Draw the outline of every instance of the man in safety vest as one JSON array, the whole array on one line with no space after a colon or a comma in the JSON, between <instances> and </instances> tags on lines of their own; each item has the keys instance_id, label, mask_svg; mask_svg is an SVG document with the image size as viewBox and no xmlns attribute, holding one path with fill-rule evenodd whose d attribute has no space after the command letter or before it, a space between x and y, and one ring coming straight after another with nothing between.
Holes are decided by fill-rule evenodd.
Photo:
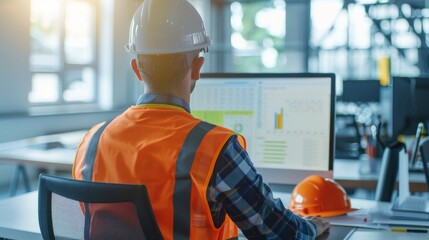
<instances>
[{"instance_id":1,"label":"man in safety vest","mask_svg":"<svg viewBox=\"0 0 429 240\"><path fill-rule=\"evenodd\" d=\"M129 41L125 49L136 55L131 64L134 74L145 84L145 93L140 96L136 105L131 107L113 120L96 125L87 133L77 151L73 172L73 178L98 182L146 184L154 213L164 239L229 239L238 237L238 227L248 239L313 239L330 227L326 221L316 218L304 219L285 208L280 200L273 198L270 188L264 184L261 177L256 171L245 149L245 139L231 130L204 122L191 116L189 107L190 95L200 74L205 59L199 53L207 50L210 43L201 17L193 6L185 0L145 0L137 10L131 23Z\"/></svg>"}]
</instances>

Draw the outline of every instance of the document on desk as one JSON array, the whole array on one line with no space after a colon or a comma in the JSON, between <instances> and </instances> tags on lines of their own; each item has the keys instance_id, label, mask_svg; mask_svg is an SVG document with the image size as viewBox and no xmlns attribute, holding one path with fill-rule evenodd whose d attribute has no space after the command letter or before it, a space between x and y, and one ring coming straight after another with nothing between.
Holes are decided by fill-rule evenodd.
<instances>
[{"instance_id":1,"label":"document on desk","mask_svg":"<svg viewBox=\"0 0 429 240\"><path fill-rule=\"evenodd\" d=\"M370 213L371 218L371 222L375 224L386 225L395 225L408 226L412 226L429 227L429 221L410 220L408 219L396 219L392 218L391 204L384 204L386 205L381 205L375 209L371 210Z\"/></svg>"},{"instance_id":2,"label":"document on desk","mask_svg":"<svg viewBox=\"0 0 429 240\"><path fill-rule=\"evenodd\" d=\"M348 240L352 240L373 239L379 239L400 240L411 240L424 239L428 239L429 235L426 233L409 233L393 232L382 230L357 229L350 237L346 238Z\"/></svg>"},{"instance_id":3,"label":"document on desk","mask_svg":"<svg viewBox=\"0 0 429 240\"><path fill-rule=\"evenodd\" d=\"M395 200L393 205L392 208L392 217L395 218L399 218L411 220L429 220L429 207L427 203L429 201L425 198L427 197L419 196L408 196L405 200L405 201L400 204L399 205L399 200Z\"/></svg>"},{"instance_id":4,"label":"document on desk","mask_svg":"<svg viewBox=\"0 0 429 240\"><path fill-rule=\"evenodd\" d=\"M362 228L379 229L388 229L388 225L385 225L377 223L373 223L371 217L370 209L360 209L358 210L353 212L347 213L349 214L333 217L325 218L326 220L330 222L331 225L338 226L343 226L358 227Z\"/></svg>"}]
</instances>

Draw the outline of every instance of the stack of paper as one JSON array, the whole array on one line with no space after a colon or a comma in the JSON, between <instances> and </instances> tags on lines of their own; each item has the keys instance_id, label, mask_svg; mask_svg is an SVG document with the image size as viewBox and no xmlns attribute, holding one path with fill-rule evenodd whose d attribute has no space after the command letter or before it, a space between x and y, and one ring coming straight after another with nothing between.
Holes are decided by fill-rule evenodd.
<instances>
[{"instance_id":1,"label":"stack of paper","mask_svg":"<svg viewBox=\"0 0 429 240\"><path fill-rule=\"evenodd\" d=\"M402 202L400 202L397 198L392 207L392 217L395 218L407 219L422 220L429 220L429 209L427 205L427 201L425 197L415 196L409 196Z\"/></svg>"}]
</instances>

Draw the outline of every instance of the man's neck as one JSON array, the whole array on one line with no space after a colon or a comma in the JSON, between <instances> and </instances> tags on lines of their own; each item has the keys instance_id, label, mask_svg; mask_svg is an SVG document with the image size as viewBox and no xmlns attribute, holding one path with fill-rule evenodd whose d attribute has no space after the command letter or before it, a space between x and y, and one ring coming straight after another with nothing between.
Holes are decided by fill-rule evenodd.
<instances>
[{"instance_id":1,"label":"man's neck","mask_svg":"<svg viewBox=\"0 0 429 240\"><path fill-rule=\"evenodd\" d=\"M150 89L146 88L145 93L158 94L165 95L169 95L174 96L180 98L184 100L189 104L190 100L190 94L189 92L187 93L183 91L172 90L168 91L164 90L158 90Z\"/></svg>"}]
</instances>

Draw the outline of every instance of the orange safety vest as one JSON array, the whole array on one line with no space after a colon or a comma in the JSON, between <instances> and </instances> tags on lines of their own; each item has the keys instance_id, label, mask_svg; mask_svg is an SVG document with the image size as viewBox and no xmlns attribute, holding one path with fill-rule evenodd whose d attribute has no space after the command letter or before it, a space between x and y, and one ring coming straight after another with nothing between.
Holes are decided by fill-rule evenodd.
<instances>
[{"instance_id":1,"label":"orange safety vest","mask_svg":"<svg viewBox=\"0 0 429 240\"><path fill-rule=\"evenodd\" d=\"M133 106L109 123L97 125L90 130L84 138L77 151L72 175L76 179L100 182L138 184L146 184L153 211L164 239L226 239L238 237L238 229L227 214L222 225L217 229L214 224L207 198L207 190L218 156L224 145L231 136L237 134L230 130L222 127L212 125L195 118L184 110L176 107L167 105L149 104L150 105ZM239 143L245 148L245 139L238 134Z\"/></svg>"}]
</instances>

